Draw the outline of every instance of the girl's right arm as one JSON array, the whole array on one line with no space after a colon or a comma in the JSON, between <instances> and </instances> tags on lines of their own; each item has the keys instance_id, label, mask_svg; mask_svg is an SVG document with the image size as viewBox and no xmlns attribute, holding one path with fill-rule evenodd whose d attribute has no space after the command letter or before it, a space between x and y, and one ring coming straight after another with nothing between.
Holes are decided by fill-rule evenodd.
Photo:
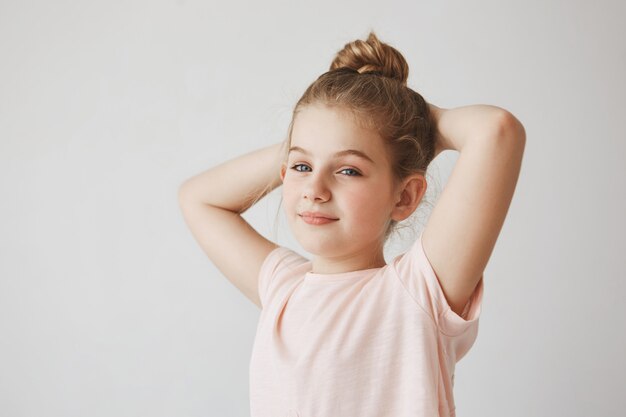
<instances>
[{"instance_id":1,"label":"girl's right arm","mask_svg":"<svg viewBox=\"0 0 626 417\"><path fill-rule=\"evenodd\" d=\"M258 292L258 277L261 265L269 253L279 246L258 233L240 216L254 203L252 197L270 183L270 187L261 196L266 195L282 183L280 176L281 159L284 141L276 144L256 150L220 164L186 180L179 188L178 199L185 221L199 245L217 267L243 294L260 308L262 308Z\"/></svg>"}]
</instances>

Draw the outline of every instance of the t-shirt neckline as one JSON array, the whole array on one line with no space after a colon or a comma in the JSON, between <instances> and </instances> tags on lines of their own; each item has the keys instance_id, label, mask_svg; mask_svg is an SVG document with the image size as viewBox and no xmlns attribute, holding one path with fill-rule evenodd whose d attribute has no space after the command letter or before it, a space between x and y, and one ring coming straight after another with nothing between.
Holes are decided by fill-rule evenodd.
<instances>
[{"instance_id":1,"label":"t-shirt neckline","mask_svg":"<svg viewBox=\"0 0 626 417\"><path fill-rule=\"evenodd\" d=\"M365 269L332 274L328 274L314 273L310 271L305 273L305 280L309 281L322 282L334 281L351 279L353 278L369 276L377 272L388 266L388 264L384 265L386 266Z\"/></svg>"}]
</instances>

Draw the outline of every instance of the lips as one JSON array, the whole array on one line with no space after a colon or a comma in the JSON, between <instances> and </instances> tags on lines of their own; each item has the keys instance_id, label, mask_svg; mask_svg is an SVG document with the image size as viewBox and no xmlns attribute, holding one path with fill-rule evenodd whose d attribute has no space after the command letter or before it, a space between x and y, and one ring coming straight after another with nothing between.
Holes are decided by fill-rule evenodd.
<instances>
[{"instance_id":1,"label":"lips","mask_svg":"<svg viewBox=\"0 0 626 417\"><path fill-rule=\"evenodd\" d=\"M306 223L310 225L323 225L327 224L332 223L339 220L339 219L332 216L331 214L317 211L313 212L314 211L306 211L299 214L302 219Z\"/></svg>"},{"instance_id":2,"label":"lips","mask_svg":"<svg viewBox=\"0 0 626 417\"><path fill-rule=\"evenodd\" d=\"M336 218L330 214L325 213L321 212L314 212L306 211L301 213L300 214L301 217L312 218L320 218L332 220L338 220L338 218Z\"/></svg>"}]
</instances>

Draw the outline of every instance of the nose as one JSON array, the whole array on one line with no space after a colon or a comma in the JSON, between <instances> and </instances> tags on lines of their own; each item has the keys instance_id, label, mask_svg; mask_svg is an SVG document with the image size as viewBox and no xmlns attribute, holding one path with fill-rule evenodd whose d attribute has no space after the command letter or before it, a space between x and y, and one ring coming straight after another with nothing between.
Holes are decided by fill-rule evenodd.
<instances>
[{"instance_id":1,"label":"nose","mask_svg":"<svg viewBox=\"0 0 626 417\"><path fill-rule=\"evenodd\" d=\"M314 174L309 176L309 180L305 184L303 192L303 197L312 201L327 201L330 197L330 191L321 175L316 175Z\"/></svg>"}]
</instances>

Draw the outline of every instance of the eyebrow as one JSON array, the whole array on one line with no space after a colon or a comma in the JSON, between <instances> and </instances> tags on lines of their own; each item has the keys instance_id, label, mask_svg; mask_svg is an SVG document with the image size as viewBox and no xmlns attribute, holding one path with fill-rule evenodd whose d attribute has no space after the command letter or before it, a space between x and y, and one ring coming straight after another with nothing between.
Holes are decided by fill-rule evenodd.
<instances>
[{"instance_id":1,"label":"eyebrow","mask_svg":"<svg viewBox=\"0 0 626 417\"><path fill-rule=\"evenodd\" d=\"M340 157L346 155L353 155L369 161L372 163L376 163L368 155L361 151L353 149L348 149L335 153L334 157ZM288 154L294 151L299 152L310 156L310 152L300 147L296 146L292 146L289 150Z\"/></svg>"}]
</instances>

